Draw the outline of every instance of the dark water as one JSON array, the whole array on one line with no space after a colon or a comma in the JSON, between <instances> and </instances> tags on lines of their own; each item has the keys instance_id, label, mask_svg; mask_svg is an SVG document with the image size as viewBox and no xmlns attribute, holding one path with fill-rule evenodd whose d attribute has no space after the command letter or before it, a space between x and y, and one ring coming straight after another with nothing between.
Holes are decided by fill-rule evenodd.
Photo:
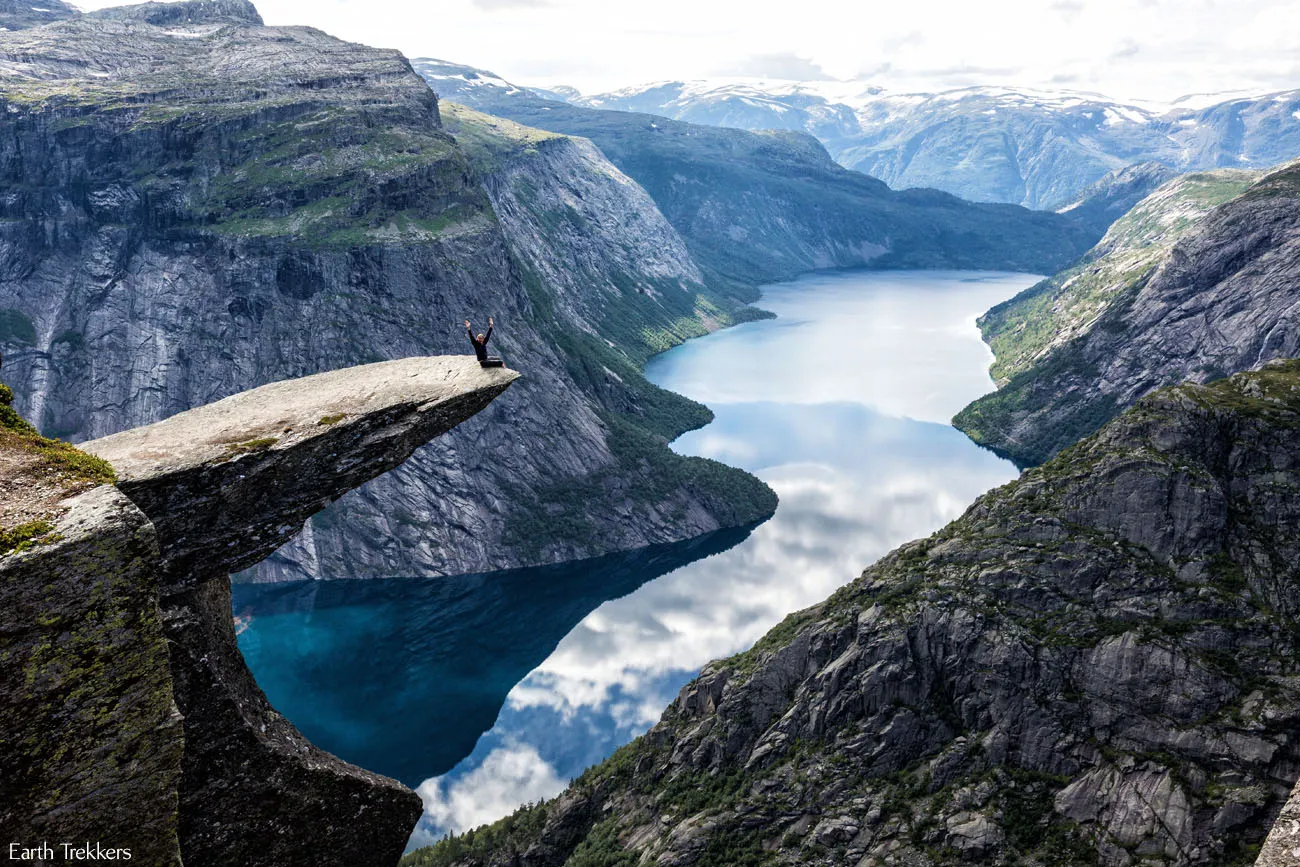
<instances>
[{"instance_id":1,"label":"dark water","mask_svg":"<svg viewBox=\"0 0 1300 867\"><path fill-rule=\"evenodd\" d=\"M986 370L991 358L973 323L978 314L1036 281L1029 275L952 272L845 272L807 277L767 289L762 304L779 318L737 327L687 344L654 359L647 372L653 381L710 404L717 421L673 444L681 452L712 457L757 473L779 493L782 502L775 518L757 528L563 566L443 579L331 582L234 588L242 651L273 704L319 745L343 758L418 786L427 808L413 845L492 820L525 802L553 795L572 777L648 728L680 689L707 661L743 650L788 613L821 600L885 552L958 516L980 493L1015 476L1014 467L969 442L946 421L970 400L992 389Z\"/></svg>"},{"instance_id":2,"label":"dark water","mask_svg":"<svg viewBox=\"0 0 1300 867\"><path fill-rule=\"evenodd\" d=\"M735 546L749 536L750 528L721 531L677 545L662 545L584 562L582 568L558 566L432 579L347 580L233 587L234 607L240 625L249 624L240 637L241 650L273 704L315 743L359 765L417 787L427 777L444 773L471 752L480 734L492 726L510 690L549 656L561 639L592 610L684 565Z\"/></svg>"}]
</instances>

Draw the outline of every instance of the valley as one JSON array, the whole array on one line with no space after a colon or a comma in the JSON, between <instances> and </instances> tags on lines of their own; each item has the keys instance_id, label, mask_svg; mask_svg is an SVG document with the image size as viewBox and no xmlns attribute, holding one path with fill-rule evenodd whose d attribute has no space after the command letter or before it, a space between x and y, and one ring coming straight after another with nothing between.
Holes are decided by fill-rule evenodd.
<instances>
[{"instance_id":1,"label":"valley","mask_svg":"<svg viewBox=\"0 0 1300 867\"><path fill-rule=\"evenodd\" d=\"M546 796L644 731L677 691L711 660L744 650L792 611L818 602L895 545L935 530L983 491L1012 479L1015 468L972 444L944 421L970 397L991 390L987 352L972 321L980 311L1035 281L1032 275L979 272L855 271L813 275L767 287L759 303L778 315L696 339L651 360L646 375L658 385L708 404L716 420L673 443L681 453L717 460L755 474L781 497L775 516L760 525L679 544L539 569L446 578L236 586L233 602L245 659L272 702L320 746L350 761L419 787L427 807L415 840L421 843L496 818L527 800Z\"/></svg>"},{"instance_id":2,"label":"valley","mask_svg":"<svg viewBox=\"0 0 1300 867\"><path fill-rule=\"evenodd\" d=\"M841 80L796 52L731 57L731 70L782 69L792 80L725 73L726 34L777 23L781 41L818 21L688 15L670 26L717 40L719 76L590 91L519 83L584 61L531 54L611 24L606 14L569 20L574 3L470 3L385 18L391 0L334 33L339 7L225 1L0 3L0 839L95 839L153 865L373 864L377 867L879 867L1292 867L1299 788L1300 336L1300 94L1259 63L1248 73L1273 84L1156 103L1085 92L1075 59L1024 87L965 81L1004 73L939 70L914 93L874 85L875 59ZM1110 45L1116 65L1156 62L1106 23L1070 52ZM1219 35L1234 46L1287 30L1263 15ZM940 17L896 46L901 61L959 19ZM493 367L475 362L469 338L492 322ZM506 59L519 81L412 47L444 57ZM1091 10L1055 3L1044 15L1096 21ZM629 57L664 34L624 31ZM714 75L692 57L669 74Z\"/></svg>"}]
</instances>

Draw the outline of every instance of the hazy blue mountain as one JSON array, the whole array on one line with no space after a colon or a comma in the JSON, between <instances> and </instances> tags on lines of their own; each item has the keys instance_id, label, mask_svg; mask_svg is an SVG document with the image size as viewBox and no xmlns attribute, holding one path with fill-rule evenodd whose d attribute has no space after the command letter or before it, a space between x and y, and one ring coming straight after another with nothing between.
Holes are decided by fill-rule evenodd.
<instances>
[{"instance_id":1,"label":"hazy blue mountain","mask_svg":"<svg viewBox=\"0 0 1300 867\"><path fill-rule=\"evenodd\" d=\"M858 82L677 82L655 83L602 94L569 98L572 103L593 107L640 111L695 123L751 129L800 129L817 137L839 163L883 179L893 187L934 187L974 201L1002 201L1049 209L1063 208L1108 173L1131 164L1154 161L1181 171L1226 167L1265 167L1300 155L1300 91L1228 99L1189 97L1167 106L1131 104L1096 94L1011 88L976 87L931 94L891 94Z\"/></svg>"}]
</instances>

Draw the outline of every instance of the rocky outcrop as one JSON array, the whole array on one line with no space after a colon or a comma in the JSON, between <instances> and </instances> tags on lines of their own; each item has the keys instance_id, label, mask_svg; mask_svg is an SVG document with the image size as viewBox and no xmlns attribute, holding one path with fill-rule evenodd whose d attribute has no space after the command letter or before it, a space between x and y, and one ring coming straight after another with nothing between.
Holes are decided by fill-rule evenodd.
<instances>
[{"instance_id":1,"label":"rocky outcrop","mask_svg":"<svg viewBox=\"0 0 1300 867\"><path fill-rule=\"evenodd\" d=\"M507 399L317 516L296 543L256 567L258 578L407 576L483 572L661 542L762 519L775 507L772 493L750 476L673 455L666 441L710 418L706 408L651 387L639 373L648 334L673 342L728 321L737 302L709 293L680 239L636 185L575 143L556 141L533 159L525 131L494 156L444 130L437 99L399 53L347 43L308 28L258 26L257 12L241 0L131 6L0 36L0 298L0 347L18 408L48 433L79 442L137 427L269 382L391 358L466 352L463 320L496 317L495 350L530 373ZM483 184L499 170L544 192L530 219L555 227L540 250L533 234L510 235L529 215L499 218ZM599 211L545 210L571 177L576 194L598 192ZM580 512L578 521L554 521L547 512L555 503ZM619 310L615 329L590 311ZM573 260L590 266L561 282Z\"/></svg>"},{"instance_id":2,"label":"rocky outcrop","mask_svg":"<svg viewBox=\"0 0 1300 867\"><path fill-rule=\"evenodd\" d=\"M159 603L157 535L147 519L118 489L103 485L65 502L51 541L30 550L0 558L0 798L0 832L6 842L32 846L42 841L100 841L105 848L125 848L140 863L164 865L181 862L176 820L183 748L182 721L176 705Z\"/></svg>"},{"instance_id":3,"label":"rocky outcrop","mask_svg":"<svg viewBox=\"0 0 1300 867\"><path fill-rule=\"evenodd\" d=\"M1096 435L976 502L962 517L933 536L892 552L819 606L792 615L743 655L707 666L650 732L580 778L560 798L413 856L407 864L540 865L653 862L678 865L1023 863L1200 865L1250 863L1300 774L1300 568L1300 363L1290 360L1210 386L1184 385L1148 396Z\"/></svg>"},{"instance_id":4,"label":"rocky outcrop","mask_svg":"<svg viewBox=\"0 0 1300 867\"><path fill-rule=\"evenodd\" d=\"M117 469L118 487L100 486L67 501L50 541L0 558L0 632L5 638L0 697L3 701L3 802L0 826L9 840L89 840L132 851L132 860L164 865L327 863L390 864L397 859L422 809L417 795L396 782L352 766L316 748L271 707L243 663L232 625L229 574L276 549L313 513L348 490L404 462L416 448L479 412L517 378L509 369L482 369L472 357L405 359L275 383L85 446Z\"/></svg>"},{"instance_id":5,"label":"rocky outcrop","mask_svg":"<svg viewBox=\"0 0 1300 867\"><path fill-rule=\"evenodd\" d=\"M0 0L0 26L10 30L15 30L47 24L59 20L75 17L80 14L76 8L62 0L42 0L38 6L26 0Z\"/></svg>"},{"instance_id":6,"label":"rocky outcrop","mask_svg":"<svg viewBox=\"0 0 1300 867\"><path fill-rule=\"evenodd\" d=\"M176 0L176 2L148 2L140 4L99 10L89 13L90 17L124 21L135 21L156 26L170 26L229 21L247 22L259 25L263 24L262 18L250 0Z\"/></svg>"},{"instance_id":7,"label":"rocky outcrop","mask_svg":"<svg viewBox=\"0 0 1300 867\"><path fill-rule=\"evenodd\" d=\"M1090 433L1152 389L1184 381L1205 382L1300 353L1300 298L1294 281L1300 266L1300 165L1292 163L1259 177L1239 170L1192 174L1168 183L1125 215L1086 261L989 312L980 323L998 356L999 391L975 401L953 420L975 440L1023 464L1038 463Z\"/></svg>"},{"instance_id":8,"label":"rocky outcrop","mask_svg":"<svg viewBox=\"0 0 1300 867\"><path fill-rule=\"evenodd\" d=\"M1261 851L1260 856L1256 863L1257 867L1295 867L1300 864L1300 788L1298 788L1282 811Z\"/></svg>"},{"instance_id":9,"label":"rocky outcrop","mask_svg":"<svg viewBox=\"0 0 1300 867\"><path fill-rule=\"evenodd\" d=\"M118 474L118 486L150 517L160 536L165 593L247 568L274 552L299 530L305 520L347 492L403 463L419 447L481 411L518 377L506 368L481 368L472 355L439 359L416 358L375 364L269 384L143 427L83 444L82 449L109 462Z\"/></svg>"}]
</instances>

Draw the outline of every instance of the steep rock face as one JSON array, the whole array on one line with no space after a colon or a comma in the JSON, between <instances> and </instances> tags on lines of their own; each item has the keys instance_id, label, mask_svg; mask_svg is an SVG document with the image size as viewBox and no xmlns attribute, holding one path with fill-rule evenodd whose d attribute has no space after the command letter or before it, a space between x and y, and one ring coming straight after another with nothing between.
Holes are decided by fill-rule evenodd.
<instances>
[{"instance_id":1,"label":"steep rock face","mask_svg":"<svg viewBox=\"0 0 1300 867\"><path fill-rule=\"evenodd\" d=\"M105 848L126 848L140 864L179 864L177 805L183 743L181 718L174 701L168 653L158 601L158 549L156 535L147 518L119 490L105 485L67 500L54 526L54 541L0 558L0 742L0 833L10 842L32 845L40 841L100 841Z\"/></svg>"},{"instance_id":2,"label":"steep rock face","mask_svg":"<svg viewBox=\"0 0 1300 867\"><path fill-rule=\"evenodd\" d=\"M86 446L117 466L119 487L99 486L59 506L58 533L0 559L5 664L0 666L5 754L3 828L16 839L99 840L104 848L126 848L143 863L186 865L320 863L392 864L422 811L417 795L395 781L364 771L317 749L271 707L242 662L232 620L228 573L274 550L307 516L344 492L405 460L417 447L480 411L517 377L506 369L483 370L473 358L410 358L272 384Z\"/></svg>"},{"instance_id":3,"label":"steep rock face","mask_svg":"<svg viewBox=\"0 0 1300 867\"><path fill-rule=\"evenodd\" d=\"M1243 193L1261 174L1243 170L1222 170L1181 176L1162 185L1133 205L1114 223L1099 243L1077 264L988 311L979 321L983 336L997 356L991 372L999 385L1043 359L1050 351L1095 325L1099 315L1119 296L1150 277L1165 255L1216 207Z\"/></svg>"},{"instance_id":4,"label":"steep rock face","mask_svg":"<svg viewBox=\"0 0 1300 867\"><path fill-rule=\"evenodd\" d=\"M652 390L629 359L644 358L643 344L543 313L558 292L584 289L527 280L467 154L442 128L437 99L398 53L343 42L308 28L263 28L247 3L148 4L0 35L0 95L6 106L0 131L0 346L19 409L48 432L79 441L142 425L266 382L394 357L465 352L464 317L497 319L494 349L533 372L507 401L317 518L299 543L259 568L261 578L433 574L491 570L681 537L770 514L772 494L750 477L718 470L687 492L681 479L701 475L665 447L665 440L708 419L706 409ZM588 523L548 551L524 542L553 500L592 504ZM621 290L646 302L626 312L630 332L665 318L655 297L636 291L668 276L666 264L652 275L631 271ZM624 242L658 215L652 210L636 226L586 238L589 256ZM697 269L687 260L671 275L680 294L701 295ZM614 360L594 366L573 344L601 345ZM602 508L598 492L626 505L619 488L645 494L625 509ZM617 371L594 394L583 365ZM621 472L645 459L641 474L671 480L652 488ZM726 316L695 314L687 302L695 334ZM646 204L625 199L609 206L628 214ZM641 425L649 401L661 410L652 424ZM694 508L688 523L676 519L683 500ZM632 431L620 440L611 411Z\"/></svg>"},{"instance_id":5,"label":"steep rock face","mask_svg":"<svg viewBox=\"0 0 1300 867\"><path fill-rule=\"evenodd\" d=\"M810 269L853 266L987 268L1051 272L1080 255L1098 236L1066 217L1002 205L976 205L933 190L891 191L884 183L837 165L817 140L802 132L775 130L756 132L688 124L651 115L586 108L545 99L484 71L436 60L416 59L413 64L441 96L529 126L589 139L623 172L645 188L708 274L742 285L786 279Z\"/></svg>"},{"instance_id":6,"label":"steep rock face","mask_svg":"<svg viewBox=\"0 0 1300 867\"><path fill-rule=\"evenodd\" d=\"M1119 222L1092 259L990 312L982 324L999 357L1001 375L1011 374L1000 390L973 403L954 422L978 441L1023 463L1038 463L1085 435L1154 388L1187 380L1202 382L1261 365L1271 359L1300 354L1295 277L1300 245L1300 166L1293 163L1257 178L1237 172L1197 174L1169 183Z\"/></svg>"},{"instance_id":7,"label":"steep rock face","mask_svg":"<svg viewBox=\"0 0 1300 867\"><path fill-rule=\"evenodd\" d=\"M1201 864L1249 863L1300 773L1300 635L1294 625L1300 606L1300 362L1284 362L1210 386L1182 386L1151 394L1092 438L976 502L963 517L931 537L895 550L821 605L793 615L745 654L707 667L649 733L579 779L558 799L412 857L408 864L558 865L563 863L758 864L994 863Z\"/></svg>"},{"instance_id":8,"label":"steep rock face","mask_svg":"<svg viewBox=\"0 0 1300 867\"><path fill-rule=\"evenodd\" d=\"M1279 816L1264 846L1256 863L1258 867L1294 867L1300 863L1300 788L1298 788Z\"/></svg>"},{"instance_id":9,"label":"steep rock face","mask_svg":"<svg viewBox=\"0 0 1300 867\"><path fill-rule=\"evenodd\" d=\"M551 562L678 540L766 518L776 501L762 483L715 462L672 455L662 443L711 419L707 409L647 383L639 367L649 355L733 321L741 314L708 289L683 242L642 190L584 141L527 128L447 103L446 127L467 155L488 196L527 301L522 349L539 369L570 387L526 379L502 429L491 426L473 448L454 453L455 439L436 443L412 461L429 475L443 476L448 465L469 465L468 490L446 504L428 502L427 483L394 474L352 494L313 521L291 546L256 569L257 580L293 579L313 575L406 575L411 560L424 571L454 571L459 560L501 568L523 562ZM520 444L547 443L546 460ZM378 550L369 540L389 540Z\"/></svg>"}]
</instances>

